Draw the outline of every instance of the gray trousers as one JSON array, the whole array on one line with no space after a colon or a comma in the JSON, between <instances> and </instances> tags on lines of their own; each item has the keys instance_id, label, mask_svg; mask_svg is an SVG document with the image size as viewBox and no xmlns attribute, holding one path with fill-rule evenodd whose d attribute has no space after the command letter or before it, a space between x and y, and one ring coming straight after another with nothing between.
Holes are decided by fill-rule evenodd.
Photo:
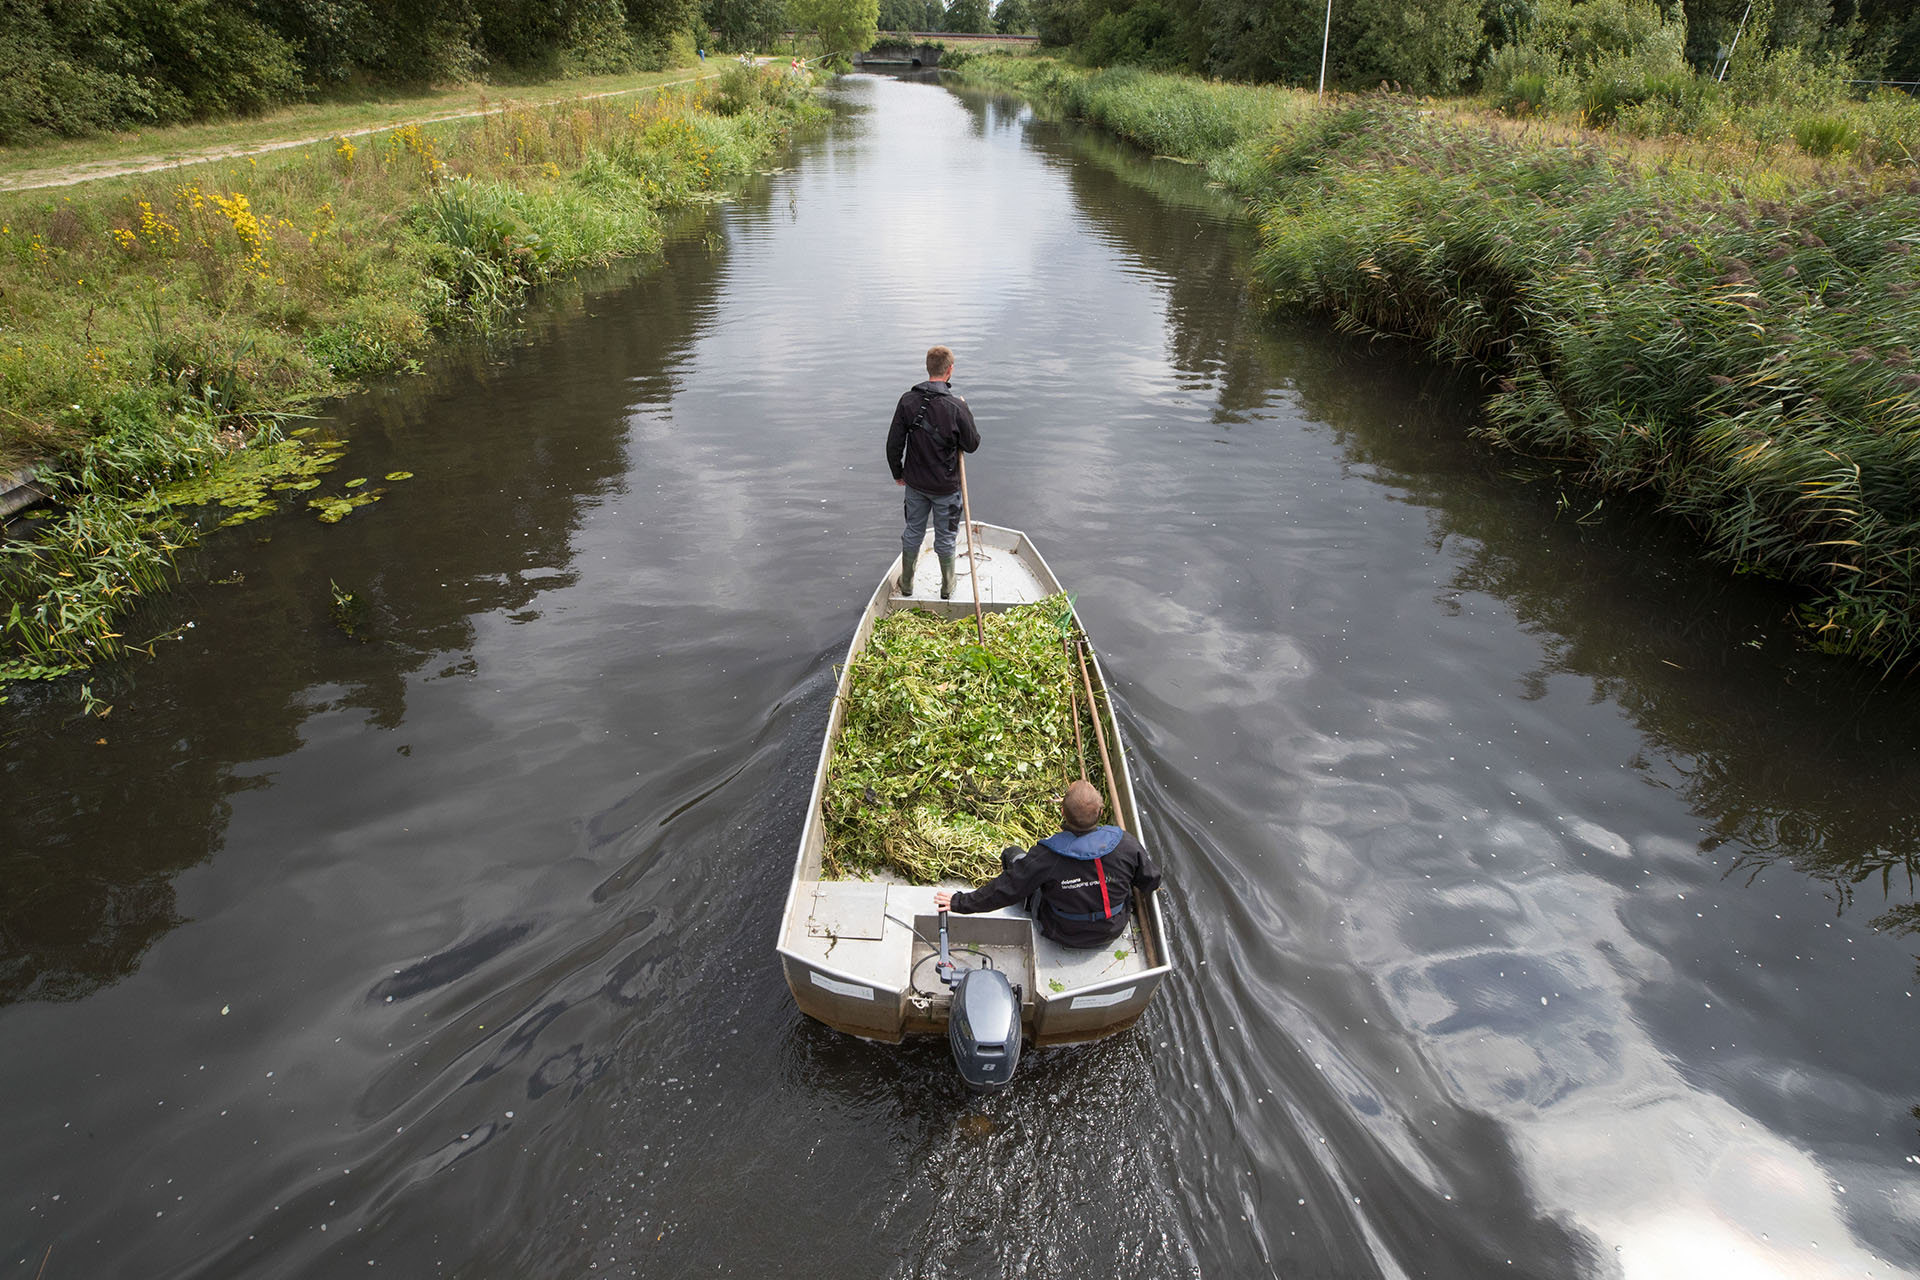
<instances>
[{"instance_id":1,"label":"gray trousers","mask_svg":"<svg viewBox=\"0 0 1920 1280\"><path fill-rule=\"evenodd\" d=\"M955 554L957 532L962 513L962 495L958 492L948 495L929 495L908 485L904 490L904 508L905 526L902 538L904 564L911 568L917 558L930 516L934 526L934 544L937 556L952 558Z\"/></svg>"}]
</instances>

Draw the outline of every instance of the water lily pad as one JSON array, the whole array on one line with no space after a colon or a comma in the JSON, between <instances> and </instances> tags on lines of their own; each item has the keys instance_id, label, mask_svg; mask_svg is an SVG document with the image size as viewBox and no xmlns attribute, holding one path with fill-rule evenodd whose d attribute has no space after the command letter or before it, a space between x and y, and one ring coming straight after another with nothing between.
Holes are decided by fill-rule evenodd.
<instances>
[{"instance_id":1,"label":"water lily pad","mask_svg":"<svg viewBox=\"0 0 1920 1280\"><path fill-rule=\"evenodd\" d=\"M346 496L323 497L309 500L308 506L317 512L321 523L336 523L348 516L354 509L379 501L385 491L373 490Z\"/></svg>"},{"instance_id":2,"label":"water lily pad","mask_svg":"<svg viewBox=\"0 0 1920 1280\"><path fill-rule=\"evenodd\" d=\"M368 482L366 477L358 477L345 482L345 488L356 488L364 485Z\"/></svg>"},{"instance_id":3,"label":"water lily pad","mask_svg":"<svg viewBox=\"0 0 1920 1280\"><path fill-rule=\"evenodd\" d=\"M227 527L261 517L277 509L268 492L315 488L322 482L316 477L333 467L346 447L337 442L288 439L253 444L227 454L207 470L163 487L133 505L134 512L153 514L176 508L219 506L231 513L219 522Z\"/></svg>"},{"instance_id":4,"label":"water lily pad","mask_svg":"<svg viewBox=\"0 0 1920 1280\"><path fill-rule=\"evenodd\" d=\"M413 478L414 473L407 471L393 471L386 474L384 478L389 481L399 481Z\"/></svg>"}]
</instances>

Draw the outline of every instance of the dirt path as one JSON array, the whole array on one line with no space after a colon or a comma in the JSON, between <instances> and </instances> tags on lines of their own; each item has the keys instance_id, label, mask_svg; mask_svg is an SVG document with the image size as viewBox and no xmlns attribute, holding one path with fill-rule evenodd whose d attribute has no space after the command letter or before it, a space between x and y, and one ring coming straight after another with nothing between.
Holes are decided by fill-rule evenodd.
<instances>
[{"instance_id":1,"label":"dirt path","mask_svg":"<svg viewBox=\"0 0 1920 1280\"><path fill-rule=\"evenodd\" d=\"M487 109L438 113L396 119L373 126L265 142L231 144L168 154L79 163L0 176L0 192L66 187L101 179L156 171L217 160L247 157L306 146L339 137L362 137L413 124L433 124L497 114L516 109L536 109L562 103L636 94L718 78L731 60L716 59L719 69L658 84L577 95L567 95L539 101L519 101ZM775 59L763 57L755 60L760 65Z\"/></svg>"}]
</instances>

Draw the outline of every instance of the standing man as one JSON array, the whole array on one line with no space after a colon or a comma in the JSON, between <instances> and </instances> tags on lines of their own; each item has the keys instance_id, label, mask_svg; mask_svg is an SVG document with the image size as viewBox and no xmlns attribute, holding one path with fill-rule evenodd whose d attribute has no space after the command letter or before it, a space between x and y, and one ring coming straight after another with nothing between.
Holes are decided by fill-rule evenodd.
<instances>
[{"instance_id":1,"label":"standing man","mask_svg":"<svg viewBox=\"0 0 1920 1280\"><path fill-rule=\"evenodd\" d=\"M947 346L933 346L926 354L928 379L902 394L893 416L885 451L894 480L905 489L902 570L897 586L900 596L911 596L914 571L930 516L933 521L935 550L941 566L941 599L951 599L955 584L956 533L962 513L959 453L976 451L981 441L966 401L950 392L955 357Z\"/></svg>"}]
</instances>

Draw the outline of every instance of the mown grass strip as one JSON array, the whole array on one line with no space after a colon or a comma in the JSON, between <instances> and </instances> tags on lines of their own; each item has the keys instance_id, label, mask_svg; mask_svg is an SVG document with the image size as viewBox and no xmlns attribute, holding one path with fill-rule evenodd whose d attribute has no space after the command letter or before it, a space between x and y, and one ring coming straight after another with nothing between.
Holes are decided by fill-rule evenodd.
<instances>
[{"instance_id":1,"label":"mown grass strip","mask_svg":"<svg viewBox=\"0 0 1920 1280\"><path fill-rule=\"evenodd\" d=\"M843 727L830 759L825 797L825 873L831 878L863 878L885 871L920 885L955 879L981 885L1000 873L999 850L1010 844L1025 847L1059 829L1059 797L1066 784L1082 774L1072 717L1078 711L1091 782L1106 787L1085 696L1073 693L1080 675L1065 643L1079 634L1066 596L985 615L986 644L977 643L973 618L950 620L913 608L877 619L869 643L851 664Z\"/></svg>"}]
</instances>

